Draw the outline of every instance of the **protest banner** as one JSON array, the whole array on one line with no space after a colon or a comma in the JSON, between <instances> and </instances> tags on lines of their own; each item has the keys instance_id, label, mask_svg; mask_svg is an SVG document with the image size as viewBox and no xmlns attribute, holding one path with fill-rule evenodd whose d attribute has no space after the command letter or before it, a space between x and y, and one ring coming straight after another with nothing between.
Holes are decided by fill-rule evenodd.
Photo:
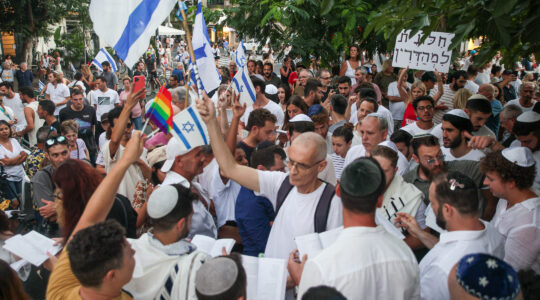
<instances>
[{"instance_id":1,"label":"protest banner","mask_svg":"<svg viewBox=\"0 0 540 300\"><path fill-rule=\"evenodd\" d=\"M424 42L419 43L424 35L422 31L418 31L415 35L411 35L411 30L402 30L400 34L396 37L396 42L394 50L392 66L397 67L415 69L419 70L432 71L436 68L438 72L447 73L450 65L452 53L448 48L456 34L441 32L431 32Z\"/></svg>"}]
</instances>

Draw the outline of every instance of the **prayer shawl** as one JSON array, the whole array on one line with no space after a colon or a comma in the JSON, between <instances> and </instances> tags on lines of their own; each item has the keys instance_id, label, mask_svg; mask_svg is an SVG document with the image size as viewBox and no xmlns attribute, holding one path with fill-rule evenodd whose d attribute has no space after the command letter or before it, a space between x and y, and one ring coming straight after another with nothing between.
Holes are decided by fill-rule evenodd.
<instances>
[{"instance_id":1,"label":"prayer shawl","mask_svg":"<svg viewBox=\"0 0 540 300\"><path fill-rule=\"evenodd\" d=\"M196 247L184 241L180 241L172 245L164 246L153 238L151 234L145 233L138 239L128 239L132 247L135 251L135 267L131 281L123 287L135 298L143 300L150 299L196 299L195 290L195 275L200 266L204 263L208 256L200 251L193 251Z\"/></svg>"},{"instance_id":2,"label":"prayer shawl","mask_svg":"<svg viewBox=\"0 0 540 300\"><path fill-rule=\"evenodd\" d=\"M400 175L396 174L391 183L388 187L384 194L382 206L378 209L393 225L397 212L402 212L407 213L415 217L415 216L423 198L423 193L412 184L405 182Z\"/></svg>"}]
</instances>

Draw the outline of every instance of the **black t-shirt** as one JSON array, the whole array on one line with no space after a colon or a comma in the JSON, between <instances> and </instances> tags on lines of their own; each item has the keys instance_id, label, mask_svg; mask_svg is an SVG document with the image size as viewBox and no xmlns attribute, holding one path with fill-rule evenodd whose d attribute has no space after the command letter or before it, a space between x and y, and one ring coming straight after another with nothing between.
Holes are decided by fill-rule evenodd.
<instances>
[{"instance_id":1,"label":"black t-shirt","mask_svg":"<svg viewBox=\"0 0 540 300\"><path fill-rule=\"evenodd\" d=\"M60 122L57 120L50 125L50 126L45 123L44 124L42 127L50 128L48 129L51 131L50 127L53 127L56 131L59 137L60 134L61 136L61 131Z\"/></svg>"},{"instance_id":2,"label":"black t-shirt","mask_svg":"<svg viewBox=\"0 0 540 300\"><path fill-rule=\"evenodd\" d=\"M126 230L126 238L137 238L136 228L137 212L133 208L128 198L122 195L117 194L114 201L113 205L107 217L107 220L113 219L119 222Z\"/></svg>"},{"instance_id":3,"label":"black t-shirt","mask_svg":"<svg viewBox=\"0 0 540 300\"><path fill-rule=\"evenodd\" d=\"M147 58L145 61L147 68L148 72L155 72L155 68L154 66L155 60L152 58Z\"/></svg>"},{"instance_id":4,"label":"black t-shirt","mask_svg":"<svg viewBox=\"0 0 540 300\"><path fill-rule=\"evenodd\" d=\"M245 151L246 157L248 162L250 162L250 159L251 155L255 149L255 148L248 145L242 141L241 140L238 144L239 147Z\"/></svg>"},{"instance_id":5,"label":"black t-shirt","mask_svg":"<svg viewBox=\"0 0 540 300\"><path fill-rule=\"evenodd\" d=\"M89 152L93 152L97 151L97 147L96 143L92 129L92 125L93 126L97 125L97 120L95 111L93 107L85 105L81 111L74 111L71 106L67 106L60 111L59 116L60 122L68 120L75 120L79 127L78 137L84 140Z\"/></svg>"}]
</instances>

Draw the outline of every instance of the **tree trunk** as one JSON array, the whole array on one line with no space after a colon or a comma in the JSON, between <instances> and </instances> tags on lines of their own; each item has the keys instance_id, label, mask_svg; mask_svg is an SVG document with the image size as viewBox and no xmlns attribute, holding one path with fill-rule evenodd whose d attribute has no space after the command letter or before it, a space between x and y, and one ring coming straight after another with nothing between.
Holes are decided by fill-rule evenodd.
<instances>
[{"instance_id":1,"label":"tree trunk","mask_svg":"<svg viewBox=\"0 0 540 300\"><path fill-rule=\"evenodd\" d=\"M27 36L29 37L25 37L24 41L23 50L23 61L26 61L28 65L28 68L31 69L33 61L33 37Z\"/></svg>"}]
</instances>

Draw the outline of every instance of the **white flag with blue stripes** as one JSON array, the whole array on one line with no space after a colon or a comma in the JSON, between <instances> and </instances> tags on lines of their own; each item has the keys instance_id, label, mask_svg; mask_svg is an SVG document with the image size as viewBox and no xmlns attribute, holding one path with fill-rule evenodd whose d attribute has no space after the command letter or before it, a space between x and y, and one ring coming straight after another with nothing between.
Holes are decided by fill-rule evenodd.
<instances>
[{"instance_id":1,"label":"white flag with blue stripes","mask_svg":"<svg viewBox=\"0 0 540 300\"><path fill-rule=\"evenodd\" d=\"M92 0L89 7L89 13L94 26L94 30L98 36L115 49L116 53L125 63L130 68L135 64L148 48L151 36L153 35L158 27L169 15L177 2L176 0Z\"/></svg>"},{"instance_id":2,"label":"white flag with blue stripes","mask_svg":"<svg viewBox=\"0 0 540 300\"><path fill-rule=\"evenodd\" d=\"M105 48L101 48L100 50L92 61L92 64L96 66L100 71L103 71L102 63L106 61L110 63L113 72L117 72L117 66L113 57L109 54Z\"/></svg>"},{"instance_id":3,"label":"white flag with blue stripes","mask_svg":"<svg viewBox=\"0 0 540 300\"><path fill-rule=\"evenodd\" d=\"M39 81L39 91L42 91L45 86L45 85L40 79Z\"/></svg>"},{"instance_id":4,"label":"white flag with blue stripes","mask_svg":"<svg viewBox=\"0 0 540 300\"><path fill-rule=\"evenodd\" d=\"M239 69L241 69L246 63L246 59L243 41L242 39L241 41L237 48L235 52L235 61L238 68Z\"/></svg>"},{"instance_id":5,"label":"white flag with blue stripes","mask_svg":"<svg viewBox=\"0 0 540 300\"><path fill-rule=\"evenodd\" d=\"M255 89L249 76L249 74L246 63L242 68L240 68L233 78L233 86L236 92L240 94L240 98L239 100L242 106L245 102L248 107L253 105L256 99Z\"/></svg>"},{"instance_id":6,"label":"white flag with blue stripes","mask_svg":"<svg viewBox=\"0 0 540 300\"><path fill-rule=\"evenodd\" d=\"M199 1L198 3L194 26L193 27L193 32L192 43L200 78L202 82L203 88L207 93L219 87L221 83L221 78L217 70L206 25L202 11L201 2Z\"/></svg>"},{"instance_id":7,"label":"white flag with blue stripes","mask_svg":"<svg viewBox=\"0 0 540 300\"><path fill-rule=\"evenodd\" d=\"M191 105L173 117L173 128L170 132L174 137L178 139L185 149L189 150L199 146L205 145L209 144L209 137L206 125L202 119L195 106Z\"/></svg>"}]
</instances>

